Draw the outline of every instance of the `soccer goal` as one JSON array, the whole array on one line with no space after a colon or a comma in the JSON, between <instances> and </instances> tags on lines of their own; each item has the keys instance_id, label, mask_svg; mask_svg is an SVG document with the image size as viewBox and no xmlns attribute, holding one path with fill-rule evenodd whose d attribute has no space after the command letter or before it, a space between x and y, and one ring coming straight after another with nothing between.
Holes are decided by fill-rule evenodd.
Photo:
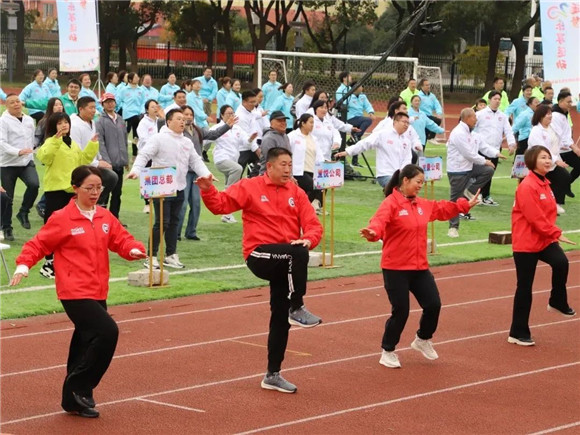
<instances>
[{"instance_id":1,"label":"soccer goal","mask_svg":"<svg viewBox=\"0 0 580 435\"><path fill-rule=\"evenodd\" d=\"M439 67L424 66L420 65L419 64L417 72L417 81L424 79L428 79L431 86L430 89L432 93L436 96L440 103L443 108L444 106L443 86L441 70ZM438 136L439 139L446 140L447 136L446 131L444 133ZM443 116L441 127L445 129L445 116Z\"/></svg>"},{"instance_id":2,"label":"soccer goal","mask_svg":"<svg viewBox=\"0 0 580 435\"><path fill-rule=\"evenodd\" d=\"M334 99L336 90L339 86L338 75L343 71L349 71L353 80L358 80L373 66L380 60L381 56L368 56L314 53L267 51L259 51L258 74L257 84L260 88L268 79L268 72L273 69L278 70L278 82L292 82L296 95L300 92L304 83L308 80L314 80L318 88L327 92ZM389 57L385 63L380 67L364 85L364 91L379 116L386 116L386 105L390 97L397 95L406 88L408 79L417 76L418 68L418 58Z\"/></svg>"}]
</instances>

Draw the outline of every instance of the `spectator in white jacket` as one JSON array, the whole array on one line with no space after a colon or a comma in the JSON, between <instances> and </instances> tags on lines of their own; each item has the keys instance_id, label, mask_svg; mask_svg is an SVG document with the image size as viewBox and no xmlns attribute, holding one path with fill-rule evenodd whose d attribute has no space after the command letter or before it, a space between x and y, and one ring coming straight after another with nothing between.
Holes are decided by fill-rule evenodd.
<instances>
[{"instance_id":1,"label":"spectator in white jacket","mask_svg":"<svg viewBox=\"0 0 580 435\"><path fill-rule=\"evenodd\" d=\"M254 92L250 90L243 92L241 96L242 101L235 111L235 114L238 119L238 126L249 135L257 134L251 144L243 143L240 148L240 156L238 162L242 168L242 174L247 164L252 164L252 175L258 175L258 165L260 157L260 152L259 148L260 142L256 138L262 133L260 124L258 124L254 111L257 99Z\"/></svg>"},{"instance_id":2,"label":"spectator in white jacket","mask_svg":"<svg viewBox=\"0 0 580 435\"><path fill-rule=\"evenodd\" d=\"M159 133L151 137L145 146L139 153L127 178L136 180L148 161L152 160L152 167L162 167L175 166L177 170L176 175L176 185L177 193L175 197L165 198L163 202L163 222L160 222L160 203L159 199L154 198L155 222L153 229L153 249L150 253L153 257L153 267L157 268L159 264L157 257L160 240L160 225L163 225L166 245L166 255L164 259L164 266L176 268L182 268L186 267L179 261L177 253L177 244L179 213L182 208L184 199L184 190L186 186L186 178L189 168L201 177L211 176L210 172L204 163L201 157L195 150L193 142L184 136L185 122L182 109L172 109L166 115L166 126L162 127ZM145 267L149 267L148 260Z\"/></svg>"},{"instance_id":3,"label":"spectator in white jacket","mask_svg":"<svg viewBox=\"0 0 580 435\"><path fill-rule=\"evenodd\" d=\"M500 152L504 136L508 143L510 155L515 152L517 145L509 122L509 118L499 109L502 97L501 93L497 91L490 91L488 97L489 100L487 108L480 110L476 113L477 123L475 129L477 133L486 138L486 142L496 150ZM491 178L488 183L482 187L481 191L482 197L482 205L495 206L499 205L491 196L490 190L491 188ZM498 158L494 151L493 155L483 155L487 158L494 164L494 171L498 163Z\"/></svg>"},{"instance_id":4,"label":"spectator in white jacket","mask_svg":"<svg viewBox=\"0 0 580 435\"><path fill-rule=\"evenodd\" d=\"M311 103L314 95L316 91L316 86L314 82L308 79L304 84L302 90L302 95L295 104L295 111L294 115L296 119L297 119L311 107Z\"/></svg>"},{"instance_id":5,"label":"spectator in white jacket","mask_svg":"<svg viewBox=\"0 0 580 435\"><path fill-rule=\"evenodd\" d=\"M304 113L297 121L297 129L290 132L288 137L292 153L292 165L293 175L300 187L305 191L314 207L317 212L320 210L322 203L322 191L314 189L313 177L316 163L324 162L324 157L312 134L314 127L314 116L308 113Z\"/></svg>"},{"instance_id":6,"label":"spectator in white jacket","mask_svg":"<svg viewBox=\"0 0 580 435\"><path fill-rule=\"evenodd\" d=\"M400 112L396 114L393 119L393 126L389 129L384 129L377 133L369 136L355 144L336 154L334 158L339 158L356 155L373 148L376 149L376 175L378 183L384 188L390 180L394 172L411 163L412 157L412 150L414 146L421 146L419 142L414 144L407 133L410 124L408 114Z\"/></svg>"},{"instance_id":7,"label":"spectator in white jacket","mask_svg":"<svg viewBox=\"0 0 580 435\"><path fill-rule=\"evenodd\" d=\"M33 119L22 111L23 105L17 94L8 94L6 98L6 110L0 118L0 177L2 186L9 199L6 210L2 217L2 228L5 240L14 241L12 222L12 206L16 182L19 178L26 186L21 207L16 217L25 229L31 229L28 215L38 194L39 186L39 180L33 157L35 128Z\"/></svg>"},{"instance_id":8,"label":"spectator in white jacket","mask_svg":"<svg viewBox=\"0 0 580 435\"><path fill-rule=\"evenodd\" d=\"M447 173L450 185L450 200L455 202L462 197L472 198L480 192L481 188L487 184L493 175L495 167L493 162L482 155L486 153L491 154L495 151L494 158L506 158L497 150L488 145L478 137L474 137L472 131L477 122L476 114L472 108L466 108L461 111L459 124L452 130L447 143ZM459 237L459 215L449 221L448 236L454 238Z\"/></svg>"},{"instance_id":9,"label":"spectator in white jacket","mask_svg":"<svg viewBox=\"0 0 580 435\"><path fill-rule=\"evenodd\" d=\"M552 119L551 126L558 137L560 142L560 155L563 161L567 163L573 169L570 173L570 185L580 176L580 148L573 143L571 127L569 120L569 113L572 108L572 101L571 92L562 90L557 97L557 103L552 108ZM575 196L569 188L566 194L571 197Z\"/></svg>"}]
</instances>

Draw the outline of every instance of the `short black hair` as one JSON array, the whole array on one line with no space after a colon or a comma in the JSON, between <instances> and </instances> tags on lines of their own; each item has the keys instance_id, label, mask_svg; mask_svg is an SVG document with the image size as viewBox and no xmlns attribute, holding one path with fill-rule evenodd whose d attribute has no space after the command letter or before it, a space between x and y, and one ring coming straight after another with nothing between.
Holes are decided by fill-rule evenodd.
<instances>
[{"instance_id":1,"label":"short black hair","mask_svg":"<svg viewBox=\"0 0 580 435\"><path fill-rule=\"evenodd\" d=\"M494 96L499 95L501 99L501 95L503 95L498 91L493 90L489 92L488 96L488 100L492 100L490 99L494 97Z\"/></svg>"},{"instance_id":2,"label":"short black hair","mask_svg":"<svg viewBox=\"0 0 580 435\"><path fill-rule=\"evenodd\" d=\"M77 85L80 89L82 86L82 85L80 81L76 78L71 78L67 83L67 87L71 85L72 84Z\"/></svg>"},{"instance_id":3,"label":"short black hair","mask_svg":"<svg viewBox=\"0 0 580 435\"><path fill-rule=\"evenodd\" d=\"M344 71L339 74L338 78L341 83L343 83L344 79L348 77L351 74L347 71Z\"/></svg>"},{"instance_id":4,"label":"short black hair","mask_svg":"<svg viewBox=\"0 0 580 435\"><path fill-rule=\"evenodd\" d=\"M288 149L280 147L274 147L270 149L269 149L267 153L266 161L268 162L272 162L276 160L279 156L284 155L288 155L292 158L292 153Z\"/></svg>"},{"instance_id":5,"label":"short black hair","mask_svg":"<svg viewBox=\"0 0 580 435\"><path fill-rule=\"evenodd\" d=\"M256 97L256 93L254 91L250 90L245 90L247 91L243 91L241 95L242 99L242 101L247 101L249 98Z\"/></svg>"},{"instance_id":6,"label":"short black hair","mask_svg":"<svg viewBox=\"0 0 580 435\"><path fill-rule=\"evenodd\" d=\"M396 101L389 106L388 113L388 117L393 118L396 112L397 111L401 108L400 107L404 105L407 106L406 102L404 101Z\"/></svg>"},{"instance_id":7,"label":"short black hair","mask_svg":"<svg viewBox=\"0 0 580 435\"><path fill-rule=\"evenodd\" d=\"M184 90L180 89L178 90L173 93L173 95L174 99L177 95L181 93L186 94L186 92Z\"/></svg>"},{"instance_id":8,"label":"short black hair","mask_svg":"<svg viewBox=\"0 0 580 435\"><path fill-rule=\"evenodd\" d=\"M149 107L152 102L154 102L158 104L158 102L154 99L150 99L146 101L144 107L145 107L145 111L148 111Z\"/></svg>"},{"instance_id":9,"label":"short black hair","mask_svg":"<svg viewBox=\"0 0 580 435\"><path fill-rule=\"evenodd\" d=\"M180 108L176 108L171 110L166 114L166 121L170 121L176 113L182 113L183 115L183 110Z\"/></svg>"},{"instance_id":10,"label":"short black hair","mask_svg":"<svg viewBox=\"0 0 580 435\"><path fill-rule=\"evenodd\" d=\"M45 133L45 138L49 138L57 134L57 125L60 121L64 119L68 122L69 126L69 135L70 133L70 129L71 121L69 115L64 112L56 112L51 115L46 122Z\"/></svg>"},{"instance_id":11,"label":"short black hair","mask_svg":"<svg viewBox=\"0 0 580 435\"><path fill-rule=\"evenodd\" d=\"M528 89L533 89L533 87L531 85L527 84L522 87L522 92Z\"/></svg>"},{"instance_id":12,"label":"short black hair","mask_svg":"<svg viewBox=\"0 0 580 435\"><path fill-rule=\"evenodd\" d=\"M79 111L87 106L91 103L96 103L95 99L92 97L88 96L84 96L84 97L79 98L77 102L77 108Z\"/></svg>"},{"instance_id":13,"label":"short black hair","mask_svg":"<svg viewBox=\"0 0 580 435\"><path fill-rule=\"evenodd\" d=\"M74 169L71 174L71 185L73 186L80 187L83 182L88 176L93 175L97 175L102 181L102 174L99 168L87 165L83 165Z\"/></svg>"},{"instance_id":14,"label":"short black hair","mask_svg":"<svg viewBox=\"0 0 580 435\"><path fill-rule=\"evenodd\" d=\"M559 102L562 100L566 99L566 98L571 96L571 93L568 91L560 91L557 97L557 101Z\"/></svg>"},{"instance_id":15,"label":"short black hair","mask_svg":"<svg viewBox=\"0 0 580 435\"><path fill-rule=\"evenodd\" d=\"M525 152L524 155L524 161L527 168L531 171L535 170L536 166L537 160L541 152L546 152L551 158L551 154L549 149L544 146L540 145L530 146Z\"/></svg>"},{"instance_id":16,"label":"short black hair","mask_svg":"<svg viewBox=\"0 0 580 435\"><path fill-rule=\"evenodd\" d=\"M532 118L531 122L533 126L534 126L540 123L541 121L547 114L552 112L552 108L549 105L543 104L537 107Z\"/></svg>"}]
</instances>

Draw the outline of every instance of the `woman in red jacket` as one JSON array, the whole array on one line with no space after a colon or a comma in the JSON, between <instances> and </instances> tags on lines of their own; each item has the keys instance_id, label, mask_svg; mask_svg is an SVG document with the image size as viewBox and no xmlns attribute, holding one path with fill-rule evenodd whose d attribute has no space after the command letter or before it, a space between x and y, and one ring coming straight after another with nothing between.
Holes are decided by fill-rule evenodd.
<instances>
[{"instance_id":1,"label":"woman in red jacket","mask_svg":"<svg viewBox=\"0 0 580 435\"><path fill-rule=\"evenodd\" d=\"M572 317L577 313L568 305L566 285L569 266L568 259L557 241L573 244L555 224L557 216L556 200L546 176L552 168L552 159L549 149L543 146L532 146L524 153L524 160L529 172L516 190L514 206L512 212L512 245L517 277L517 285L514 301L512 321L508 342L524 346L531 346L535 344L528 325L532 299L532 287L537 263L539 259L552 267L552 288L547 309L551 311L556 311L567 317Z\"/></svg>"},{"instance_id":2,"label":"woman in red jacket","mask_svg":"<svg viewBox=\"0 0 580 435\"><path fill-rule=\"evenodd\" d=\"M115 322L107 312L107 303L109 272L109 249L127 260L146 258L145 246L133 238L109 211L96 205L102 190L102 181L99 169L91 166L80 166L72 171L71 182L76 195L65 207L55 212L35 236L23 246L22 251L16 260L17 268L10 284L15 286L28 275L29 269L47 254L54 253L55 278L57 295L75 328L71 341L62 395L62 406L65 411L89 418L99 417L99 413L94 407L93 390L99 383L111 361L117 344L118 328Z\"/></svg>"},{"instance_id":3,"label":"woman in red jacket","mask_svg":"<svg viewBox=\"0 0 580 435\"><path fill-rule=\"evenodd\" d=\"M469 202L464 197L455 202L426 200L418 196L424 183L424 172L420 167L410 164L395 172L385 189L386 198L370 221L369 226L360 230L361 236L372 242L382 240L383 244L381 264L385 286L392 308L392 313L386 323L382 343L382 354L379 363L393 369L401 367L398 357L394 351L409 316L409 292L413 293L423 310L419 328L411 347L420 352L428 359L433 360L439 358L432 345L431 339L437 327L441 304L437 287L427 261L427 227L429 222L436 220L446 221L459 214L469 212L470 208L478 203L478 191Z\"/></svg>"}]
</instances>

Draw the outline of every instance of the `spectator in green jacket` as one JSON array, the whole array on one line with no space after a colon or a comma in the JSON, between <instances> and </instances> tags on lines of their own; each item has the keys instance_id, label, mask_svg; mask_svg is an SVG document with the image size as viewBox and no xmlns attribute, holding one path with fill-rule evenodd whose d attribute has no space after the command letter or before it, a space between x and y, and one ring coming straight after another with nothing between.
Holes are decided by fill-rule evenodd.
<instances>
[{"instance_id":1,"label":"spectator in green jacket","mask_svg":"<svg viewBox=\"0 0 580 435\"><path fill-rule=\"evenodd\" d=\"M67 84L67 93L66 93L60 97L64 107L65 111L69 116L73 114L78 114L77 103L79 98L79 94L81 89L81 84L79 80L72 78Z\"/></svg>"}]
</instances>

